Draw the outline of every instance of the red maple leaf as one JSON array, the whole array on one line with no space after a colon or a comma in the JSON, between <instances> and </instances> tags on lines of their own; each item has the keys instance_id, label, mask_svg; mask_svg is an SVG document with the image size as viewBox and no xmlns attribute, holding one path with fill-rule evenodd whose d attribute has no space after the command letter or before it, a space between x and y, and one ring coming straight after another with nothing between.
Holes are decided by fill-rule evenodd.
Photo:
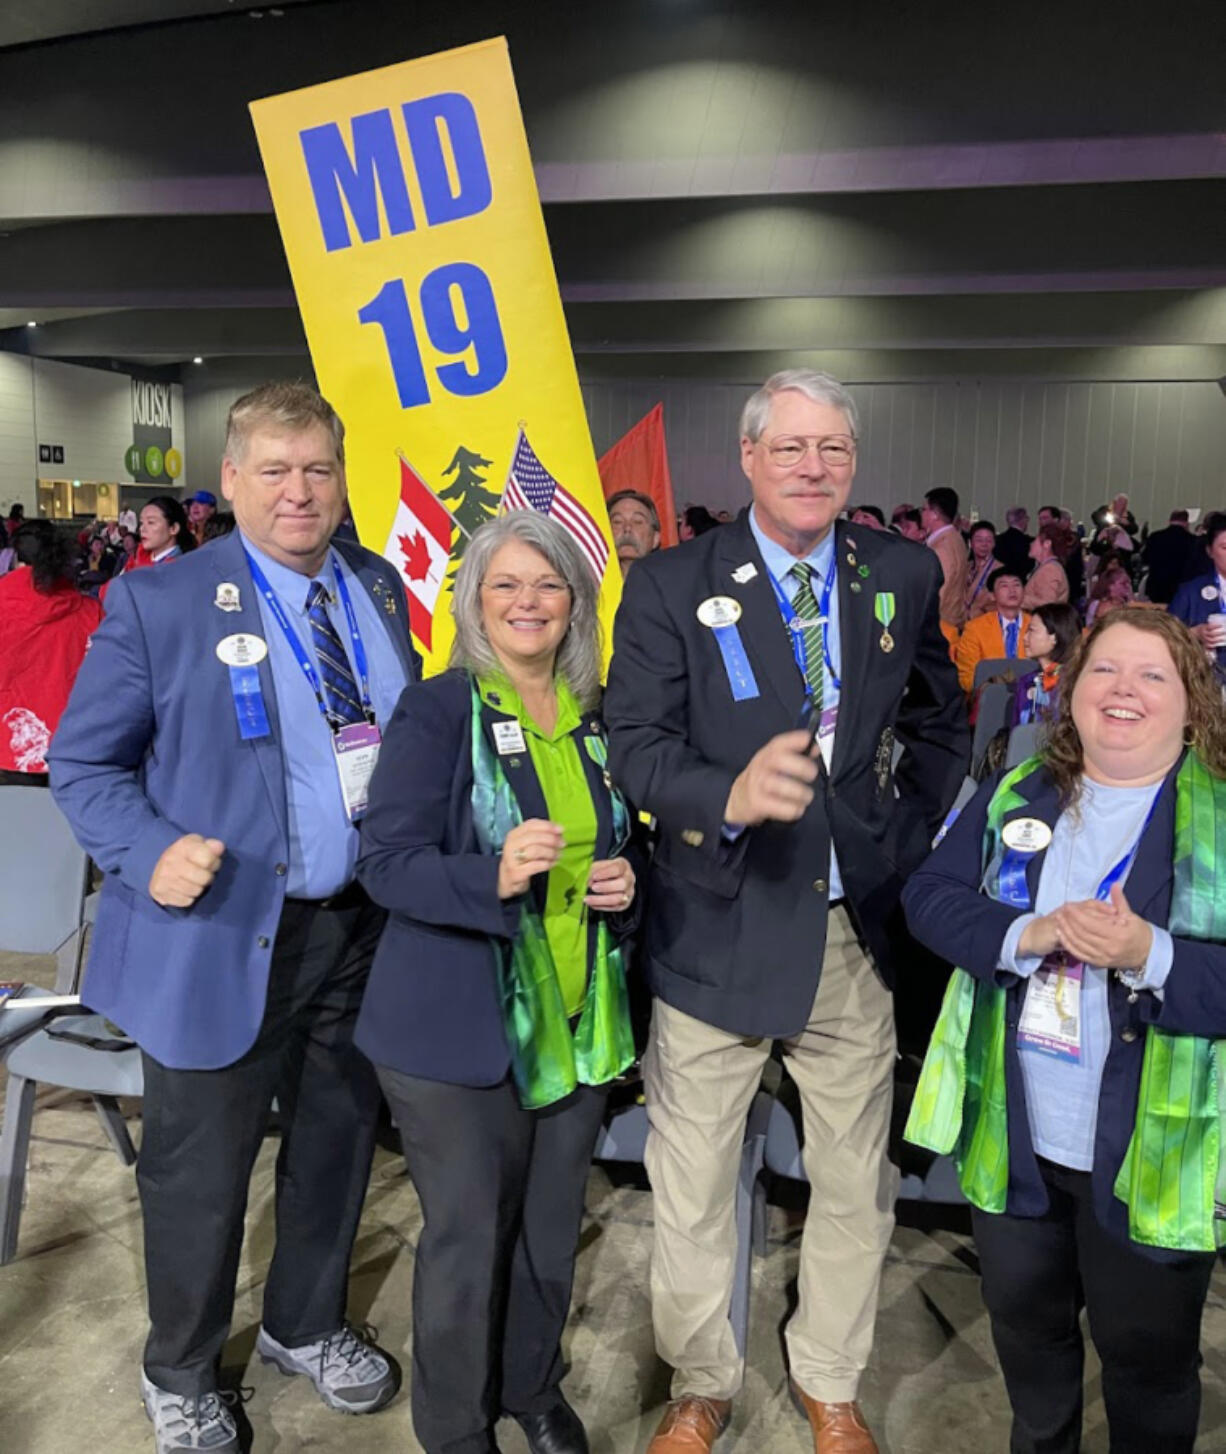
<instances>
[{"instance_id":1,"label":"red maple leaf","mask_svg":"<svg viewBox=\"0 0 1226 1454\"><path fill-rule=\"evenodd\" d=\"M398 535L398 543L404 557L404 571L409 581L421 581L426 579L429 573L431 561L429 550L423 535L417 530L411 538L407 535Z\"/></svg>"}]
</instances>

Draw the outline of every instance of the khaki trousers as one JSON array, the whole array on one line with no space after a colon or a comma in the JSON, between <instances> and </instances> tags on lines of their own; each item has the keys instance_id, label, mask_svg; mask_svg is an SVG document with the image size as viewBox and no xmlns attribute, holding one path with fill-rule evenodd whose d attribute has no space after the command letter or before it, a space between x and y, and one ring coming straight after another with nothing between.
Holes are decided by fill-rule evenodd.
<instances>
[{"instance_id":1,"label":"khaki trousers","mask_svg":"<svg viewBox=\"0 0 1226 1454\"><path fill-rule=\"evenodd\" d=\"M797 1309L785 1334L792 1376L806 1394L827 1403L853 1400L871 1348L883 1259L892 1233L898 1174L887 1158L895 1053L892 999L864 951L844 906L830 913L821 980L808 1023L799 1034L783 1042L787 1067L800 1092L804 1131L803 1161L812 1190L801 1246ZM771 1049L770 1040L738 1037L700 1021L656 1000L644 1068L649 1130L645 1159L654 1194L655 1239L651 1273L654 1330L658 1354L675 1369L671 1394L730 1399L740 1388L744 1372L729 1319L736 1250L735 1195L740 1152L749 1108Z\"/></svg>"}]
</instances>

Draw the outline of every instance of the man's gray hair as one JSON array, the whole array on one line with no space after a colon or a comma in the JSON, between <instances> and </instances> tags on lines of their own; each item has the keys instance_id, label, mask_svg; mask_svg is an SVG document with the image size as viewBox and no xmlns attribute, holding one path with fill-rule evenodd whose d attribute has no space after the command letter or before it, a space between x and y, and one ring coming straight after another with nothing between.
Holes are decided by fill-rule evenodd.
<instances>
[{"instance_id":1,"label":"man's gray hair","mask_svg":"<svg viewBox=\"0 0 1226 1454\"><path fill-rule=\"evenodd\" d=\"M858 410L850 394L841 383L826 373L800 368L780 371L772 375L746 402L740 419L740 437L756 442L766 427L773 398L776 394L787 391L799 392L815 403L835 407L844 413L852 439L858 439Z\"/></svg>"},{"instance_id":2,"label":"man's gray hair","mask_svg":"<svg viewBox=\"0 0 1226 1454\"><path fill-rule=\"evenodd\" d=\"M1022 506L1015 506L1006 510L1006 519L1009 526L1016 528L1022 520L1028 518L1029 513L1026 507Z\"/></svg>"},{"instance_id":3,"label":"man's gray hair","mask_svg":"<svg viewBox=\"0 0 1226 1454\"><path fill-rule=\"evenodd\" d=\"M479 527L469 542L456 575L452 603L456 631L448 664L481 675L502 674L504 670L487 637L479 591L493 556L506 543L516 540L538 552L571 589L571 610L568 628L558 649L554 673L563 677L585 711L595 705L599 698L602 636L597 607L599 587L589 562L569 531L549 518L529 509L507 513Z\"/></svg>"}]
</instances>

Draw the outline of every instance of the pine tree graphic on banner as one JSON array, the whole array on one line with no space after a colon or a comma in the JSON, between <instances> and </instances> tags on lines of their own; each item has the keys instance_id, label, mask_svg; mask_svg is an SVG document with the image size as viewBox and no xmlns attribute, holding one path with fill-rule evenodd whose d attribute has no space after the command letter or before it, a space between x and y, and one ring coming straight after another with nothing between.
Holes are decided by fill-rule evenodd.
<instances>
[{"instance_id":1,"label":"pine tree graphic on banner","mask_svg":"<svg viewBox=\"0 0 1226 1454\"><path fill-rule=\"evenodd\" d=\"M496 514L500 498L486 488L486 476L478 471L487 470L492 461L459 444L450 463L442 472L444 477L455 473L455 479L445 488L438 491L439 499L448 502L453 517L460 528L452 547L449 582L453 582L458 563L473 532Z\"/></svg>"}]
</instances>

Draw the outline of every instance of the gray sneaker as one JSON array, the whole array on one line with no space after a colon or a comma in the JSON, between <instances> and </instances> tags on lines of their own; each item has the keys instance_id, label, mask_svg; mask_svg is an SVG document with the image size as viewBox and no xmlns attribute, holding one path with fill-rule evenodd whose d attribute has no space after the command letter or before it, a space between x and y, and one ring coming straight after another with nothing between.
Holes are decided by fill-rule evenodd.
<instances>
[{"instance_id":1,"label":"gray sneaker","mask_svg":"<svg viewBox=\"0 0 1226 1454\"><path fill-rule=\"evenodd\" d=\"M157 1454L174 1454L178 1451L207 1451L211 1454L238 1454L240 1447L236 1423L229 1406L237 1401L237 1394L213 1391L197 1397L186 1397L165 1390L152 1383L142 1369L141 1388L145 1410L154 1427Z\"/></svg>"},{"instance_id":2,"label":"gray sneaker","mask_svg":"<svg viewBox=\"0 0 1226 1454\"><path fill-rule=\"evenodd\" d=\"M334 1333L308 1345L291 1349L279 1344L261 1327L257 1339L256 1349L263 1362L273 1364L286 1376L304 1374L311 1379L323 1401L332 1409L355 1414L369 1413L380 1409L394 1397L399 1385L398 1371L387 1357L373 1345L374 1330L362 1330L367 1336L346 1325Z\"/></svg>"}]
</instances>

